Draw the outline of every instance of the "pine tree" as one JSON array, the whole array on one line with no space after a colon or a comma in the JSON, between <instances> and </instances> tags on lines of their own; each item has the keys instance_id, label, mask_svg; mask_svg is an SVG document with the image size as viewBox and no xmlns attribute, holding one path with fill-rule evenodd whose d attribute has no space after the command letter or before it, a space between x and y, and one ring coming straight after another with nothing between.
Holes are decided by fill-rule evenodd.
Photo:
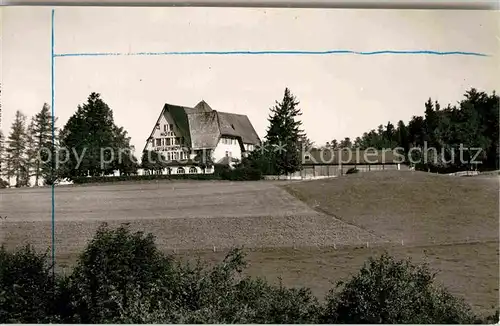
<instances>
[{"instance_id":1,"label":"pine tree","mask_svg":"<svg viewBox=\"0 0 500 326\"><path fill-rule=\"evenodd\" d=\"M400 120L397 127L396 134L397 141L398 145L396 146L403 148L405 156L406 157L408 153L409 149L409 141L408 130L405 124L402 120Z\"/></svg>"},{"instance_id":2,"label":"pine tree","mask_svg":"<svg viewBox=\"0 0 500 326\"><path fill-rule=\"evenodd\" d=\"M8 168L7 175L9 180L11 176L15 176L15 183L16 187L27 185L29 177L27 159L27 151L26 146L27 142L26 127L26 116L19 111L17 111L11 129L8 139L8 144L6 150L8 156L7 160L8 164Z\"/></svg>"},{"instance_id":3,"label":"pine tree","mask_svg":"<svg viewBox=\"0 0 500 326\"><path fill-rule=\"evenodd\" d=\"M339 148L344 149L348 149L353 147L353 145L350 138L349 137L345 137L344 140L341 141L339 145Z\"/></svg>"},{"instance_id":4,"label":"pine tree","mask_svg":"<svg viewBox=\"0 0 500 326\"><path fill-rule=\"evenodd\" d=\"M55 155L52 139L52 116L50 111L50 107L46 102L42 107L41 111L34 116L28 129L28 133L31 146L28 154L32 170L35 177L35 185L39 185L39 178L43 178L46 182L50 183L52 171L52 162L51 162ZM54 118L54 123L58 119ZM55 125L53 130L56 131Z\"/></svg>"},{"instance_id":5,"label":"pine tree","mask_svg":"<svg viewBox=\"0 0 500 326\"><path fill-rule=\"evenodd\" d=\"M300 141L303 136L303 130L300 129L302 122L297 119L303 112L297 107L299 103L287 87L281 102L276 102L276 105L270 109L271 113L268 120L270 125L267 131L266 139L267 145L274 153L273 157L274 165L276 171L279 175L292 173L296 171L300 170L301 164Z\"/></svg>"}]
</instances>

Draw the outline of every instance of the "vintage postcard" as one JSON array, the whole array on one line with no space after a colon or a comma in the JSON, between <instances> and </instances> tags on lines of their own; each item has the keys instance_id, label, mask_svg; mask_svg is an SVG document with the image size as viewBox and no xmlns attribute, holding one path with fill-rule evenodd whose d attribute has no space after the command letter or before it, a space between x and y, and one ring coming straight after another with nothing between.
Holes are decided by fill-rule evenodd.
<instances>
[{"instance_id":1,"label":"vintage postcard","mask_svg":"<svg viewBox=\"0 0 500 326\"><path fill-rule=\"evenodd\" d=\"M477 323L498 323L499 137L499 31L496 13L491 11L235 8L3 7L1 13L0 214L0 323Z\"/></svg>"}]
</instances>

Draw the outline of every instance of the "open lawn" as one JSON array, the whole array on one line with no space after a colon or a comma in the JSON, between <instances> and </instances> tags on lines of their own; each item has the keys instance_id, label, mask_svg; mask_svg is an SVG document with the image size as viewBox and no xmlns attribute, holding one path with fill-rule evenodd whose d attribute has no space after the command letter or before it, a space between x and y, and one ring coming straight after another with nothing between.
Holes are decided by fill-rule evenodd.
<instances>
[{"instance_id":1,"label":"open lawn","mask_svg":"<svg viewBox=\"0 0 500 326\"><path fill-rule=\"evenodd\" d=\"M185 259L197 257L211 261L222 259L226 250L234 246L243 246L248 249L249 274L277 281L279 276L287 286L309 286L317 296L323 296L333 283L356 272L370 255L375 255L386 249L398 257L412 257L418 261L427 260L432 268L440 272L437 277L454 293L462 296L479 311L485 312L498 305L498 176L487 178L462 178L414 172L372 172L333 179L301 182L267 182L171 181L56 187L56 248L58 268L62 269L73 264L79 252L102 222L114 225L129 223L131 229L154 233L161 249ZM50 246L51 222L51 188L0 190L0 215L8 218L0 220L0 242L11 248L29 242L41 250Z\"/></svg>"},{"instance_id":2,"label":"open lawn","mask_svg":"<svg viewBox=\"0 0 500 326\"><path fill-rule=\"evenodd\" d=\"M55 188L56 246L58 253L79 252L101 223L106 222L111 226L129 222L131 229L150 232L156 235L159 246L166 250L229 248L236 246L257 248L280 247L325 246L336 244L350 245L375 240L369 233L314 210L271 182L164 182L135 184L128 183L111 185ZM51 223L51 190L47 188L35 189L11 189L1 191L1 215L6 215L7 219L1 222L1 241L10 247L29 242L43 249L50 245Z\"/></svg>"},{"instance_id":3,"label":"open lawn","mask_svg":"<svg viewBox=\"0 0 500 326\"><path fill-rule=\"evenodd\" d=\"M484 177L456 177L419 172L403 171L381 172L351 174L340 178L305 182L284 186L288 191L317 210L373 233L382 238L392 242L403 242L409 244L427 244L449 242L460 242L470 240L498 240L499 230L499 178L494 176Z\"/></svg>"}]
</instances>

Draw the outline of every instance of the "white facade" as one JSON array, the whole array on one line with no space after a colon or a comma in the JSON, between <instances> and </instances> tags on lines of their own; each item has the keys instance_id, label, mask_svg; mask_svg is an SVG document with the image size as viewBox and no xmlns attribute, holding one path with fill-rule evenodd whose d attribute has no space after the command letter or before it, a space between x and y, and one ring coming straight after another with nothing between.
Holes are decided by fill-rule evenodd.
<instances>
[{"instance_id":1,"label":"white facade","mask_svg":"<svg viewBox=\"0 0 500 326\"><path fill-rule=\"evenodd\" d=\"M234 138L226 137L222 136L213 152L213 156L214 162L218 162L226 157L232 158L241 161L242 157L242 153L240 144L238 139Z\"/></svg>"},{"instance_id":2,"label":"white facade","mask_svg":"<svg viewBox=\"0 0 500 326\"><path fill-rule=\"evenodd\" d=\"M181 134L176 130L175 125L167 120L163 114L162 114L151 136L146 145L146 150L159 152L163 155L167 161L180 161L189 159L190 154L182 145L184 140L177 135Z\"/></svg>"}]
</instances>

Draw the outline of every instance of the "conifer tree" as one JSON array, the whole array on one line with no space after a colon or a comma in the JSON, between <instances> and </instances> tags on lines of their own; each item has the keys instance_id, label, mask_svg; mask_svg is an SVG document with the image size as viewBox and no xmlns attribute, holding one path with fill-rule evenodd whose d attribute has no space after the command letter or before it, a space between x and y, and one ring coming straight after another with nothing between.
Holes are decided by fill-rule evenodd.
<instances>
[{"instance_id":1,"label":"conifer tree","mask_svg":"<svg viewBox=\"0 0 500 326\"><path fill-rule=\"evenodd\" d=\"M15 176L15 183L16 187L28 185L29 179L26 144L27 144L26 123L26 116L19 111L16 111L15 119L11 127L11 131L8 138L8 144L6 149L8 168L7 175L10 180L10 176Z\"/></svg>"},{"instance_id":2,"label":"conifer tree","mask_svg":"<svg viewBox=\"0 0 500 326\"><path fill-rule=\"evenodd\" d=\"M298 107L299 103L287 87L281 102L276 102L275 106L270 109L271 113L268 119L270 125L267 131L266 140L266 145L269 150L273 151L273 163L275 171L280 175L287 174L300 170L301 166L301 154L300 141L305 137L301 128L302 122L297 118L303 114Z\"/></svg>"},{"instance_id":3,"label":"conifer tree","mask_svg":"<svg viewBox=\"0 0 500 326\"><path fill-rule=\"evenodd\" d=\"M55 150L52 138L52 117L49 104L45 103L40 111L33 117L29 127L28 128L28 134L30 141L29 152L28 154L32 170L35 177L35 185L39 184L39 178L43 178L46 182L51 183L50 181L52 173L52 159L54 159L55 154ZM56 117L53 122L57 121ZM53 130L56 131L55 125Z\"/></svg>"}]
</instances>

